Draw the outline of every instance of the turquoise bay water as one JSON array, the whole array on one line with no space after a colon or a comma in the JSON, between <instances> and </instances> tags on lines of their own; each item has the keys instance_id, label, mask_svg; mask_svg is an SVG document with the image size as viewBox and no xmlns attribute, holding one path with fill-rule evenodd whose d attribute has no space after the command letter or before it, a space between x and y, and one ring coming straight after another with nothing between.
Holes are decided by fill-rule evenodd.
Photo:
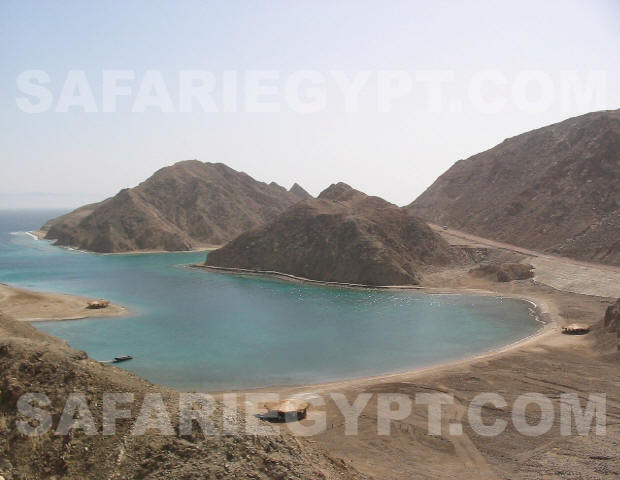
<instances>
[{"instance_id":1,"label":"turquoise bay water","mask_svg":"<svg viewBox=\"0 0 620 480\"><path fill-rule=\"evenodd\" d=\"M40 290L107 298L130 308L132 313L130 317L43 323L35 323L36 327L66 340L73 347L85 350L95 359L106 360L118 355L131 354L135 359L119 365L153 382L183 389L212 391L273 385L318 382L400 371L459 359L509 344L536 332L541 327L527 302L513 299L463 295L434 295L417 292L400 292L335 288L291 283L267 278L234 276L190 269L183 265L205 261L205 253L142 254L138 255L96 255L61 249L25 234L61 212L42 211L0 212L0 282Z\"/></svg>"}]
</instances>

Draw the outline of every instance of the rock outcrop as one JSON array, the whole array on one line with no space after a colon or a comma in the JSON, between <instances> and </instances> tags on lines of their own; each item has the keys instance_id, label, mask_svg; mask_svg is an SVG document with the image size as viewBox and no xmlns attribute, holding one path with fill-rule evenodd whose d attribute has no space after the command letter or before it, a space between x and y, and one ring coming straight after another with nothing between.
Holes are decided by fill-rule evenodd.
<instances>
[{"instance_id":1,"label":"rock outcrop","mask_svg":"<svg viewBox=\"0 0 620 480\"><path fill-rule=\"evenodd\" d=\"M408 207L411 212L428 221L485 237L529 248L584 260L620 265L620 110L590 113L510 138L493 148L456 163Z\"/></svg>"},{"instance_id":2,"label":"rock outcrop","mask_svg":"<svg viewBox=\"0 0 620 480\"><path fill-rule=\"evenodd\" d=\"M615 334L616 338L616 348L617 352L620 352L620 299L618 299L615 304L612 305L607 308L605 314L603 321L605 330L611 334Z\"/></svg>"},{"instance_id":3,"label":"rock outcrop","mask_svg":"<svg viewBox=\"0 0 620 480\"><path fill-rule=\"evenodd\" d=\"M122 252L142 250L182 251L206 246L223 244L241 233L270 221L289 206L298 201L299 197L274 183L269 185L255 180L245 173L236 171L220 163L205 163L190 159L161 169L135 188L121 190L117 195L102 202L85 206L46 223L43 228L47 239L55 240L56 244L97 252Z\"/></svg>"},{"instance_id":4,"label":"rock outcrop","mask_svg":"<svg viewBox=\"0 0 620 480\"><path fill-rule=\"evenodd\" d=\"M604 325L607 330L611 332L618 332L618 336L620 337L620 299L618 299L614 305L608 307L605 314L604 319Z\"/></svg>"},{"instance_id":5,"label":"rock outcrop","mask_svg":"<svg viewBox=\"0 0 620 480\"><path fill-rule=\"evenodd\" d=\"M374 285L418 284L424 269L432 265L446 265L452 261L453 249L423 222L406 211L380 198L365 195L342 182L329 187L315 199L307 199L292 206L270 223L241 235L221 248L208 254L205 265L221 267L276 271L315 280Z\"/></svg>"},{"instance_id":6,"label":"rock outcrop","mask_svg":"<svg viewBox=\"0 0 620 480\"><path fill-rule=\"evenodd\" d=\"M614 305L608 307L605 314L604 321L605 328L611 331L618 331L618 327L620 324L620 299L618 299Z\"/></svg>"},{"instance_id":7,"label":"rock outcrop","mask_svg":"<svg viewBox=\"0 0 620 480\"><path fill-rule=\"evenodd\" d=\"M500 282L509 282L515 280L523 280L534 277L533 266L529 264L515 263L505 263L497 264L489 263L487 264L483 264L469 271L469 273L475 276L482 277L491 277Z\"/></svg>"}]
</instances>

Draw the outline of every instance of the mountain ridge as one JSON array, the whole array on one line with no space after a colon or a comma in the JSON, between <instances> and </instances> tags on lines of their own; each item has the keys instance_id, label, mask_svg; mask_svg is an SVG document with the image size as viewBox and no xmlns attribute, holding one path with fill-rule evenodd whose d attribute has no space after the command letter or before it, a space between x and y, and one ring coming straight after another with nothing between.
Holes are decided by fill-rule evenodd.
<instances>
[{"instance_id":1,"label":"mountain ridge","mask_svg":"<svg viewBox=\"0 0 620 480\"><path fill-rule=\"evenodd\" d=\"M185 160L157 170L153 175L135 187L122 189L118 194L101 202L81 207L70 213L49 221L42 227L46 239L54 240L57 245L73 247L103 253L148 250L183 251L224 243L244 231L265 223L300 199L282 187L257 181L245 173L236 171L221 163L204 163L197 160Z\"/></svg>"},{"instance_id":2,"label":"mountain ridge","mask_svg":"<svg viewBox=\"0 0 620 480\"><path fill-rule=\"evenodd\" d=\"M493 148L457 162L406 208L427 221L484 237L546 252L583 260L620 265L620 195L617 190L620 179L620 109L590 113L527 132L507 139Z\"/></svg>"}]
</instances>

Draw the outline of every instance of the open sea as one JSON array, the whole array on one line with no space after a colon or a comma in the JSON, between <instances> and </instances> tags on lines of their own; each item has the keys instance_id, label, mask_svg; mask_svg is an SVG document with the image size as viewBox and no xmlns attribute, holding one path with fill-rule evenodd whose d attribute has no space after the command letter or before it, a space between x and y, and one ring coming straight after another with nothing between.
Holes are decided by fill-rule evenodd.
<instances>
[{"instance_id":1,"label":"open sea","mask_svg":"<svg viewBox=\"0 0 620 480\"><path fill-rule=\"evenodd\" d=\"M47 220L65 212L57 211L0 211L0 282L42 291L61 292L108 299L131 309L131 316L33 324L39 329L64 339L73 347L84 350L96 360L108 360L116 356L130 354L135 358L118 366L156 383L185 390L214 391L275 385L312 383L396 372L457 360L510 344L536 332L542 327L528 302L514 299L467 295L448 295L406 291L359 290L300 284L255 276L247 277L189 269L185 265L204 262L206 253L183 253L99 255L58 248L45 241L38 241L26 232L37 229Z\"/></svg>"}]
</instances>

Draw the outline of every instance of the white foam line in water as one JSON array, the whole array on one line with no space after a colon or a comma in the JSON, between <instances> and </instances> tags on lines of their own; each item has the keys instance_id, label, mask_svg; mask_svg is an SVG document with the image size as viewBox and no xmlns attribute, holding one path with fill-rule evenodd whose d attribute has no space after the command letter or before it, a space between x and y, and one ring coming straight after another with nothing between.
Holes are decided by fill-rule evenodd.
<instances>
[{"instance_id":1,"label":"white foam line in water","mask_svg":"<svg viewBox=\"0 0 620 480\"><path fill-rule=\"evenodd\" d=\"M29 236L36 240L38 240L38 237L30 232L21 231L18 231L14 232L10 232L11 235L20 236Z\"/></svg>"}]
</instances>

